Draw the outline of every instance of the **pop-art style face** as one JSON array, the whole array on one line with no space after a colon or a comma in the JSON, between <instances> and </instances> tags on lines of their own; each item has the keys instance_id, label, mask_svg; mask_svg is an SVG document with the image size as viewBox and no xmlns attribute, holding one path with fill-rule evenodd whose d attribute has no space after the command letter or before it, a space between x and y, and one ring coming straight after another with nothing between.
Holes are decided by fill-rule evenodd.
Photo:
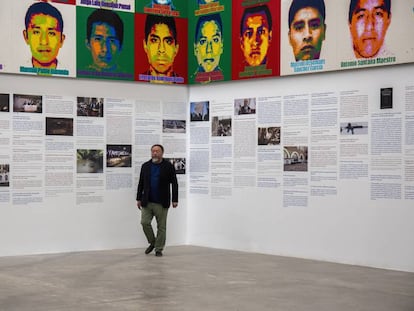
<instances>
[{"instance_id":1,"label":"pop-art style face","mask_svg":"<svg viewBox=\"0 0 414 311\"><path fill-rule=\"evenodd\" d=\"M306 7L297 11L291 23L288 35L289 35L289 39L296 61L319 59L323 42L325 38L326 26L322 17L317 9L312 7Z\"/></svg>"},{"instance_id":2,"label":"pop-art style face","mask_svg":"<svg viewBox=\"0 0 414 311\"><path fill-rule=\"evenodd\" d=\"M179 50L179 46L174 38L172 33L169 28L166 24L156 24L152 27L148 37L144 41L143 45L151 68L151 72L157 75L160 74L164 75L168 75L173 70L173 66L174 60Z\"/></svg>"},{"instance_id":3,"label":"pop-art style face","mask_svg":"<svg viewBox=\"0 0 414 311\"><path fill-rule=\"evenodd\" d=\"M215 21L213 20L204 22L200 28L200 32L194 45L194 54L196 55L199 66L201 66L205 72L211 72L215 70L219 65L221 55L223 52L223 45L222 34L219 27Z\"/></svg>"},{"instance_id":4,"label":"pop-art style face","mask_svg":"<svg viewBox=\"0 0 414 311\"><path fill-rule=\"evenodd\" d=\"M240 44L246 63L250 66L257 66L262 64L266 62L267 53L272 39L272 32L269 26L265 12L259 12L246 15L246 16L242 22L242 32L240 40Z\"/></svg>"},{"instance_id":5,"label":"pop-art style face","mask_svg":"<svg viewBox=\"0 0 414 311\"><path fill-rule=\"evenodd\" d=\"M93 61L93 67L98 71L108 71L115 70L117 67L118 58L121 50L120 42L116 34L115 28L111 26L106 23L94 23L92 26L91 36L89 40L86 44L91 53Z\"/></svg>"},{"instance_id":6,"label":"pop-art style face","mask_svg":"<svg viewBox=\"0 0 414 311\"><path fill-rule=\"evenodd\" d=\"M376 56L383 44L387 30L391 21L391 17L386 8L383 0L360 0L356 6L352 14L352 18L349 26L353 42L354 53L357 58L368 58Z\"/></svg>"},{"instance_id":7,"label":"pop-art style face","mask_svg":"<svg viewBox=\"0 0 414 311\"><path fill-rule=\"evenodd\" d=\"M61 27L58 22L57 19L49 15L41 14L37 14L32 16L27 29L23 31L24 38L26 42L30 47L32 55L33 66L47 68L56 67L57 63L56 59L60 49L62 47L65 37L62 33Z\"/></svg>"}]
</instances>

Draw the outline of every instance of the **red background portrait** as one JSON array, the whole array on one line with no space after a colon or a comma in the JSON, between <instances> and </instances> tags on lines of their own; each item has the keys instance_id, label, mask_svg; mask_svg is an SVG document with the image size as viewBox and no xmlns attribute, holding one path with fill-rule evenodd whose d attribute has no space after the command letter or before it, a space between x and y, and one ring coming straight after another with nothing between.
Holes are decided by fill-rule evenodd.
<instances>
[{"instance_id":1,"label":"red background portrait","mask_svg":"<svg viewBox=\"0 0 414 311\"><path fill-rule=\"evenodd\" d=\"M188 45L187 40L188 22L186 18L174 18L176 26L177 34L177 41L179 45L179 49L178 53L175 58L173 68L175 73L184 79L183 83L188 83L187 70L187 66ZM149 65L147 55L144 50L143 43L145 36L145 22L147 14L137 13L135 15L135 80L140 82L139 75L144 73L149 70ZM147 81L140 81L143 82Z\"/></svg>"},{"instance_id":2,"label":"red background portrait","mask_svg":"<svg viewBox=\"0 0 414 311\"><path fill-rule=\"evenodd\" d=\"M267 3L262 0L252 5L253 1L239 0L233 0L233 14L232 25L233 29L232 38L232 79L235 80L263 77L278 76L280 75L280 0L269 0ZM256 7L265 5L269 8L272 19L272 39L267 54L267 63L264 70L264 66L248 66L249 70L245 70L246 63L245 63L240 41L240 31L243 13L246 8ZM250 5L245 5L247 3Z\"/></svg>"}]
</instances>

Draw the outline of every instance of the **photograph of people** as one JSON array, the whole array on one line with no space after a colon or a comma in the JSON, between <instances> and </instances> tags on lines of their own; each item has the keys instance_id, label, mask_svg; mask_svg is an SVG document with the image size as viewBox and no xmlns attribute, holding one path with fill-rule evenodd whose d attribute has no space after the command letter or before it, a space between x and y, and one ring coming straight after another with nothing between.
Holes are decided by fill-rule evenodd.
<instances>
[{"instance_id":1,"label":"photograph of people","mask_svg":"<svg viewBox=\"0 0 414 311\"><path fill-rule=\"evenodd\" d=\"M250 66L257 66L266 64L269 47L272 41L272 18L269 9L266 5L261 5L254 7L249 7L244 10L240 25L240 45L244 58L245 65Z\"/></svg>"},{"instance_id":2,"label":"photograph of people","mask_svg":"<svg viewBox=\"0 0 414 311\"><path fill-rule=\"evenodd\" d=\"M203 83L207 83L211 81L224 79L220 65L220 59L223 52L223 31L222 20L219 14L214 14L200 16L197 22L195 31L194 54L196 57L198 65L197 71L195 77L196 82Z\"/></svg>"},{"instance_id":3,"label":"photograph of people","mask_svg":"<svg viewBox=\"0 0 414 311\"><path fill-rule=\"evenodd\" d=\"M57 57L60 49L63 45L65 40L65 34L63 33L64 25L62 15L60 11L57 8L46 2L35 2L27 10L25 17L25 28L23 31L23 36L26 43L29 47L32 55L31 64L34 68L57 69L59 65Z\"/></svg>"},{"instance_id":4,"label":"photograph of people","mask_svg":"<svg viewBox=\"0 0 414 311\"><path fill-rule=\"evenodd\" d=\"M254 114L256 113L256 98L244 98L240 99L235 99L234 102L235 115L239 115Z\"/></svg>"},{"instance_id":5,"label":"photograph of people","mask_svg":"<svg viewBox=\"0 0 414 311\"><path fill-rule=\"evenodd\" d=\"M177 32L174 17L153 15L147 15L145 25L145 38L143 41L143 47L147 56L149 68L142 76L140 74L140 80L146 80L155 83L169 83L184 82L184 78L178 79L149 79L148 76L161 77L179 77L179 75L175 72L173 67L175 58L179 50L179 45L177 41Z\"/></svg>"},{"instance_id":6,"label":"photograph of people","mask_svg":"<svg viewBox=\"0 0 414 311\"><path fill-rule=\"evenodd\" d=\"M362 58L383 57L392 55L385 45L384 42L388 28L391 22L391 0L351 0L350 2L348 19L350 32L352 39L352 45L355 57L358 58Z\"/></svg>"},{"instance_id":7,"label":"photograph of people","mask_svg":"<svg viewBox=\"0 0 414 311\"><path fill-rule=\"evenodd\" d=\"M296 61L301 61L319 59L321 54L322 44L325 39L325 35L327 27L325 23L325 5L324 0L293 0L289 8L288 21L289 28L288 35L290 44Z\"/></svg>"},{"instance_id":8,"label":"photograph of people","mask_svg":"<svg viewBox=\"0 0 414 311\"><path fill-rule=\"evenodd\" d=\"M89 70L101 72L113 72L120 71L118 64L118 60L122 51L124 28L123 21L114 10L100 9L96 9L88 17L86 25L86 38L85 43L87 48L90 52L92 59L92 63L89 64L87 68Z\"/></svg>"},{"instance_id":9,"label":"photograph of people","mask_svg":"<svg viewBox=\"0 0 414 311\"><path fill-rule=\"evenodd\" d=\"M209 102L207 101L205 102L193 102L191 103L190 120L193 121L209 121Z\"/></svg>"}]
</instances>

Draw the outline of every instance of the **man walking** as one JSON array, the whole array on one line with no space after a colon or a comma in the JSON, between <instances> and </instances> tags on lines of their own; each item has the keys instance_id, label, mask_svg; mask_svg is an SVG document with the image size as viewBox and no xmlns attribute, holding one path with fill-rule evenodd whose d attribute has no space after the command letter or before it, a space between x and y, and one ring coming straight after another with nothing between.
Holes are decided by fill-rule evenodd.
<instances>
[{"instance_id":1,"label":"man walking","mask_svg":"<svg viewBox=\"0 0 414 311\"><path fill-rule=\"evenodd\" d=\"M178 204L178 184L174 167L171 163L163 158L164 148L161 144L156 144L151 147L151 159L142 165L140 175L136 198L137 202L137 206L141 211L141 224L149 244L148 248L145 250L145 254L149 254L155 249L155 255L160 258L165 245L166 237L167 214L172 200L172 205L175 209ZM155 236L151 223L154 216L157 222L157 235Z\"/></svg>"}]
</instances>

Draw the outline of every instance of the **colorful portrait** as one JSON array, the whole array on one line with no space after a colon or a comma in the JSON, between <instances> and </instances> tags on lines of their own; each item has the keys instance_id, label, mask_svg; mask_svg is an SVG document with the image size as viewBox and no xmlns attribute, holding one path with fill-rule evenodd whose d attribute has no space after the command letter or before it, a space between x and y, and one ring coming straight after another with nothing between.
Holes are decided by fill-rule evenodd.
<instances>
[{"instance_id":1,"label":"colorful portrait","mask_svg":"<svg viewBox=\"0 0 414 311\"><path fill-rule=\"evenodd\" d=\"M338 69L337 63L338 43L343 44L345 42L337 32L337 25L347 25L346 20L341 20L342 9L335 3L324 0L289 0L282 3L282 12L284 12L281 17L281 75L294 74L299 74L332 70Z\"/></svg>"},{"instance_id":2,"label":"colorful portrait","mask_svg":"<svg viewBox=\"0 0 414 311\"><path fill-rule=\"evenodd\" d=\"M293 54L296 61L301 61L319 59L320 57L323 42L325 39L325 33L327 27L325 23L325 5L324 0L293 0L289 9L289 28L288 35Z\"/></svg>"},{"instance_id":3,"label":"colorful portrait","mask_svg":"<svg viewBox=\"0 0 414 311\"><path fill-rule=\"evenodd\" d=\"M11 43L14 47L10 53L11 58L8 63L8 69L12 72L50 76L75 76L75 63L76 55L73 51L75 44L75 27L74 23L75 15L75 6L58 3L39 1L32 1L24 0L13 3L12 18L18 26L10 30L10 35L13 39Z\"/></svg>"},{"instance_id":4,"label":"colorful portrait","mask_svg":"<svg viewBox=\"0 0 414 311\"><path fill-rule=\"evenodd\" d=\"M352 45L355 57L356 58L368 58L388 56L392 54L387 48L384 43L388 28L391 22L391 0L350 0L348 20L350 33L352 38Z\"/></svg>"},{"instance_id":5,"label":"colorful portrait","mask_svg":"<svg viewBox=\"0 0 414 311\"><path fill-rule=\"evenodd\" d=\"M280 33L279 22L280 11L279 6L280 1L265 1L255 5L245 5L245 1L237 1L237 7L234 8L235 14L233 20L233 79L240 79L279 75L279 49L280 45L279 34Z\"/></svg>"},{"instance_id":6,"label":"colorful portrait","mask_svg":"<svg viewBox=\"0 0 414 311\"><path fill-rule=\"evenodd\" d=\"M176 18L169 16L137 14L136 19L136 36L135 40L136 60L136 80L146 82L167 84L178 83L186 83L186 73L187 71L186 58L187 49L186 38L181 35L186 34L187 28L187 23L186 19Z\"/></svg>"},{"instance_id":7,"label":"colorful portrait","mask_svg":"<svg viewBox=\"0 0 414 311\"><path fill-rule=\"evenodd\" d=\"M208 83L212 82L230 80L231 75L231 1L226 0L212 2L208 4L200 4L197 0L193 0L188 11L195 14L189 18L189 29L188 33L189 37L189 83Z\"/></svg>"},{"instance_id":8,"label":"colorful portrait","mask_svg":"<svg viewBox=\"0 0 414 311\"><path fill-rule=\"evenodd\" d=\"M78 7L77 13L78 21L78 37L77 46L78 56L77 67L78 76L86 77L118 79L133 80L133 14L119 11L104 9L94 9Z\"/></svg>"},{"instance_id":9,"label":"colorful portrait","mask_svg":"<svg viewBox=\"0 0 414 311\"><path fill-rule=\"evenodd\" d=\"M26 12L25 21L25 28L23 31L23 36L26 43L30 48L32 56L32 66L36 68L57 69L58 61L57 57L60 49L64 45L65 35L63 32L64 28L63 17L59 10L47 2L36 2L31 5Z\"/></svg>"}]
</instances>

